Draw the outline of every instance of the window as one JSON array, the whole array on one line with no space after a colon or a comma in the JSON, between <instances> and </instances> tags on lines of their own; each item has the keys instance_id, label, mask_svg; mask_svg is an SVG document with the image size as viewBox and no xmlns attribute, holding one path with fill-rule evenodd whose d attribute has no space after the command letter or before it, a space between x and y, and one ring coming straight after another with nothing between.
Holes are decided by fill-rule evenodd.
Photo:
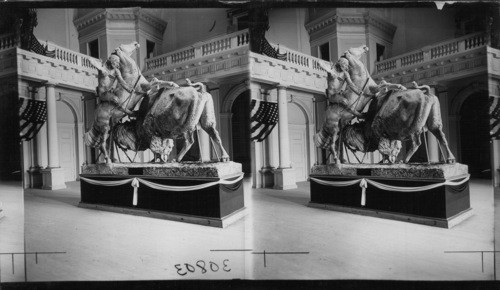
<instances>
[{"instance_id":1,"label":"window","mask_svg":"<svg viewBox=\"0 0 500 290\"><path fill-rule=\"evenodd\" d=\"M237 29L238 31L243 30L249 28L249 18L248 14L237 18Z\"/></svg>"},{"instance_id":2,"label":"window","mask_svg":"<svg viewBox=\"0 0 500 290\"><path fill-rule=\"evenodd\" d=\"M320 58L321 59L328 61L330 61L330 49L329 44L328 42L319 46Z\"/></svg>"},{"instance_id":3,"label":"window","mask_svg":"<svg viewBox=\"0 0 500 290\"><path fill-rule=\"evenodd\" d=\"M97 39L88 43L88 53L91 57L98 58L99 58L99 46L98 39Z\"/></svg>"},{"instance_id":4,"label":"window","mask_svg":"<svg viewBox=\"0 0 500 290\"><path fill-rule=\"evenodd\" d=\"M376 46L376 61L380 61L384 60L385 46L377 43Z\"/></svg>"},{"instance_id":5,"label":"window","mask_svg":"<svg viewBox=\"0 0 500 290\"><path fill-rule=\"evenodd\" d=\"M147 40L146 43L146 50L147 54L146 56L147 58L151 58L154 57L155 45L155 43L151 41Z\"/></svg>"}]
</instances>

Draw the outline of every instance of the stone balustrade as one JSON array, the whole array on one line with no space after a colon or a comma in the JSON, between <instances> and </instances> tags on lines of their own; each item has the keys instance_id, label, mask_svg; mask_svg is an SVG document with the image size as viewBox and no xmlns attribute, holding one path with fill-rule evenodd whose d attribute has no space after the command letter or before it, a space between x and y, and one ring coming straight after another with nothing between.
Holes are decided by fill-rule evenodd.
<instances>
[{"instance_id":1,"label":"stone balustrade","mask_svg":"<svg viewBox=\"0 0 500 290\"><path fill-rule=\"evenodd\" d=\"M286 62L296 66L305 68L314 71L319 72L323 72L323 69L319 65L319 61L329 66L329 62L320 59L294 50L281 45L270 43L275 49L279 50L279 53L282 54L286 53Z\"/></svg>"},{"instance_id":2,"label":"stone balustrade","mask_svg":"<svg viewBox=\"0 0 500 290\"><path fill-rule=\"evenodd\" d=\"M89 60L91 57L54 44L47 41L48 50L51 51L55 50L54 58L42 55L29 51L18 48L13 48L15 52L12 57L15 59L14 63L17 63L17 72L20 78L43 83L48 81L49 82L55 83L59 86L89 92L94 92L97 85L97 69L92 66Z\"/></svg>"},{"instance_id":3,"label":"stone balustrade","mask_svg":"<svg viewBox=\"0 0 500 290\"><path fill-rule=\"evenodd\" d=\"M67 63L74 65L83 67L89 69L95 69L93 65L91 64L89 60L91 57L71 50L57 45L51 42L47 42L48 50L50 51L55 50L55 59L56 59L62 62Z\"/></svg>"},{"instance_id":4,"label":"stone balustrade","mask_svg":"<svg viewBox=\"0 0 500 290\"><path fill-rule=\"evenodd\" d=\"M249 40L249 34L248 30L242 30L234 33L217 37L204 41L198 42L188 47L183 48L152 58L146 60L146 68L145 72L166 70L170 67L184 63L197 60L201 58L221 53L228 52L241 47L248 46Z\"/></svg>"},{"instance_id":5,"label":"stone balustrade","mask_svg":"<svg viewBox=\"0 0 500 290\"><path fill-rule=\"evenodd\" d=\"M411 51L407 53L390 58L386 60L375 63L375 74L394 72L411 66L424 64L427 62L436 60L444 57L448 57L474 49L486 46L487 44L487 35L483 33L474 33L476 34L471 34L438 43L415 50Z\"/></svg>"},{"instance_id":6,"label":"stone balustrade","mask_svg":"<svg viewBox=\"0 0 500 290\"><path fill-rule=\"evenodd\" d=\"M9 33L11 34L4 34L0 35L0 50L3 50L11 48L17 46L17 39L14 33Z\"/></svg>"},{"instance_id":7,"label":"stone balustrade","mask_svg":"<svg viewBox=\"0 0 500 290\"><path fill-rule=\"evenodd\" d=\"M325 71L319 65L320 62L329 67L329 62L294 50L281 45L270 43L274 48L279 50L280 54L286 54L286 58L282 60L255 53L250 53L250 73L251 79L258 82L271 84L280 83L292 89L318 94L324 94L327 83L326 79L327 75Z\"/></svg>"}]
</instances>

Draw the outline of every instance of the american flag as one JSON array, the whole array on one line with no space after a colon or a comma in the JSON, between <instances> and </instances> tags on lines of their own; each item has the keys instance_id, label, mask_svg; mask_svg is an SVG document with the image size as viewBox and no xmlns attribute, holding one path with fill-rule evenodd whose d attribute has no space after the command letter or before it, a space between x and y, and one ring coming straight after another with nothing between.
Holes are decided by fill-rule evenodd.
<instances>
[{"instance_id":1,"label":"american flag","mask_svg":"<svg viewBox=\"0 0 500 290\"><path fill-rule=\"evenodd\" d=\"M46 102L44 101L33 100L24 98L20 98L19 101L20 128L20 138L24 141L28 141L34 138L45 122L47 117Z\"/></svg>"},{"instance_id":2,"label":"american flag","mask_svg":"<svg viewBox=\"0 0 500 290\"><path fill-rule=\"evenodd\" d=\"M252 99L251 104L251 141L261 142L266 139L276 125L278 118L278 104L273 102L262 101L260 100Z\"/></svg>"},{"instance_id":3,"label":"american flag","mask_svg":"<svg viewBox=\"0 0 500 290\"><path fill-rule=\"evenodd\" d=\"M287 57L287 54L285 53L283 54L279 53L279 49L280 48L276 49L269 43L265 37L262 37L260 51L260 53L265 55L271 57L281 60L286 61Z\"/></svg>"},{"instance_id":4,"label":"american flag","mask_svg":"<svg viewBox=\"0 0 500 290\"><path fill-rule=\"evenodd\" d=\"M43 46L34 35L33 35L30 40L30 45L29 49L34 52L45 56L54 58L55 56L55 50L51 51L48 50L48 46L47 45Z\"/></svg>"},{"instance_id":5,"label":"american flag","mask_svg":"<svg viewBox=\"0 0 500 290\"><path fill-rule=\"evenodd\" d=\"M500 139L500 97L491 96L489 97L490 111L490 137L493 139Z\"/></svg>"}]
</instances>

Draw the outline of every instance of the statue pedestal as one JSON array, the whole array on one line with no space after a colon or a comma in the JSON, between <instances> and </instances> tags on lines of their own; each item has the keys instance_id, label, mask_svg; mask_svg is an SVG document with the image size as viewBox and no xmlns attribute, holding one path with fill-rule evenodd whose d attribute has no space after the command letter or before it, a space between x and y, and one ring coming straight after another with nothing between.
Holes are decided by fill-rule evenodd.
<instances>
[{"instance_id":1,"label":"statue pedestal","mask_svg":"<svg viewBox=\"0 0 500 290\"><path fill-rule=\"evenodd\" d=\"M244 216L244 194L242 182L242 169L241 164L232 162L217 162L211 163L187 162L183 163L149 164L143 163L124 163L84 165L82 169L81 180L81 202L78 206L82 207L145 216L217 227L225 227ZM134 191L134 181L136 186Z\"/></svg>"},{"instance_id":2,"label":"statue pedestal","mask_svg":"<svg viewBox=\"0 0 500 290\"><path fill-rule=\"evenodd\" d=\"M55 168L51 168L41 169L40 171L42 175L43 185L42 184L42 189L51 190L55 190L62 189L66 188L65 180L65 176L64 169L59 167Z\"/></svg>"},{"instance_id":3,"label":"statue pedestal","mask_svg":"<svg viewBox=\"0 0 500 290\"><path fill-rule=\"evenodd\" d=\"M295 181L296 180L295 175L295 170L292 168L279 168L274 170L274 189L284 190L293 189L297 188L297 185Z\"/></svg>"},{"instance_id":4,"label":"statue pedestal","mask_svg":"<svg viewBox=\"0 0 500 290\"><path fill-rule=\"evenodd\" d=\"M262 180L262 184L263 188L273 188L274 184L274 175L273 171L276 170L272 167L266 167L264 168L263 168L259 171L261 175Z\"/></svg>"},{"instance_id":5,"label":"statue pedestal","mask_svg":"<svg viewBox=\"0 0 500 290\"><path fill-rule=\"evenodd\" d=\"M469 184L467 179L468 169L466 165L460 164L343 164L339 165L332 164L328 165L317 165L312 168L310 178L311 200L308 206L319 208L410 222L446 228L450 228L471 216Z\"/></svg>"},{"instance_id":6,"label":"statue pedestal","mask_svg":"<svg viewBox=\"0 0 500 290\"><path fill-rule=\"evenodd\" d=\"M30 187L33 188L42 188L43 186L43 179L41 171L41 168L37 167L31 167L28 171L30 179Z\"/></svg>"}]
</instances>

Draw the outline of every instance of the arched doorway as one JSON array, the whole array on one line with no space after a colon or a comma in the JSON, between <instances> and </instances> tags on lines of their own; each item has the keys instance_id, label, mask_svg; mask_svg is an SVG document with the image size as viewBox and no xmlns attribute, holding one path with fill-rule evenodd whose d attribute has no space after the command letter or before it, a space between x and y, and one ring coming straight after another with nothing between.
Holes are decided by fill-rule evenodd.
<instances>
[{"instance_id":1,"label":"arched doorway","mask_svg":"<svg viewBox=\"0 0 500 290\"><path fill-rule=\"evenodd\" d=\"M486 178L491 179L491 159L489 129L489 112L488 95L484 92L476 92L469 96L463 103L460 109L460 150L461 154L460 159L461 163L468 165L471 176L477 178Z\"/></svg>"},{"instance_id":2,"label":"arched doorway","mask_svg":"<svg viewBox=\"0 0 500 290\"><path fill-rule=\"evenodd\" d=\"M250 127L250 122L249 118L250 112L249 110L250 106L250 91L247 90L237 96L232 105L231 110L232 115L231 119L232 125L231 124L232 142L232 160L242 164L242 169L245 174L251 174L251 160Z\"/></svg>"},{"instance_id":3,"label":"arched doorway","mask_svg":"<svg viewBox=\"0 0 500 290\"><path fill-rule=\"evenodd\" d=\"M77 168L78 164L78 141L76 137L77 135L77 118L70 106L65 102L57 102L57 127L58 133L59 155L59 166L64 169L65 177L65 182L77 180L78 170Z\"/></svg>"},{"instance_id":4,"label":"arched doorway","mask_svg":"<svg viewBox=\"0 0 500 290\"><path fill-rule=\"evenodd\" d=\"M306 180L309 172L308 149L307 145L308 141L307 118L299 106L294 103L288 103L288 110L289 135L290 145L290 155L292 166L295 172L296 182L304 181Z\"/></svg>"}]
</instances>

